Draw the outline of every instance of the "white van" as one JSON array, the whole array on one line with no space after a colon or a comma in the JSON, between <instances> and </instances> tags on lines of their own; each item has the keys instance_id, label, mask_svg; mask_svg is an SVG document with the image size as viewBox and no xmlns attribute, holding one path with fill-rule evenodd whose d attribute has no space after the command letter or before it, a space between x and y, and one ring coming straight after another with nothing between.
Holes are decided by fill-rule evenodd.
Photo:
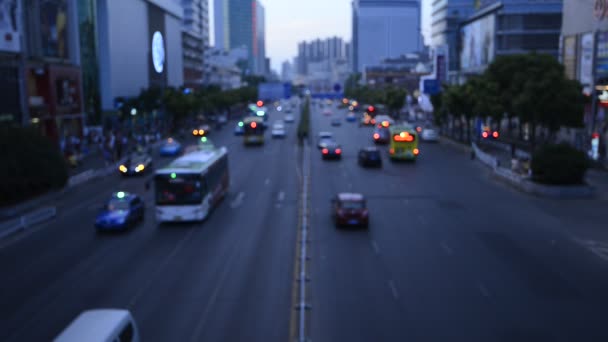
<instances>
[{"instance_id":1,"label":"white van","mask_svg":"<svg viewBox=\"0 0 608 342\"><path fill-rule=\"evenodd\" d=\"M54 342L139 342L139 333L135 322L131 314L128 310L118 309L96 309L82 312L61 334L54 339Z\"/></svg>"}]
</instances>

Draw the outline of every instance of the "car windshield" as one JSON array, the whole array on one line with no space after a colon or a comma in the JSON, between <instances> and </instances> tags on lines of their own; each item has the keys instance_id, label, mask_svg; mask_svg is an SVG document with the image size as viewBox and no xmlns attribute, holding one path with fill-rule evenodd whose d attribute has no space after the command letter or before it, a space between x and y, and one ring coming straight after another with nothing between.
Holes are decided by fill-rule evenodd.
<instances>
[{"instance_id":1,"label":"car windshield","mask_svg":"<svg viewBox=\"0 0 608 342\"><path fill-rule=\"evenodd\" d=\"M340 208L345 209L361 209L365 208L365 203L362 201L357 201L345 200L341 202L340 207Z\"/></svg>"},{"instance_id":2,"label":"car windshield","mask_svg":"<svg viewBox=\"0 0 608 342\"><path fill-rule=\"evenodd\" d=\"M128 210L130 206L128 201L126 200L117 199L113 199L109 201L105 207L106 210L111 211L121 211Z\"/></svg>"},{"instance_id":3,"label":"car windshield","mask_svg":"<svg viewBox=\"0 0 608 342\"><path fill-rule=\"evenodd\" d=\"M199 176L191 174L175 174L175 178L173 175L157 175L155 178L155 182L156 204L161 205L171 205L190 204L201 203L204 189L203 182Z\"/></svg>"}]
</instances>

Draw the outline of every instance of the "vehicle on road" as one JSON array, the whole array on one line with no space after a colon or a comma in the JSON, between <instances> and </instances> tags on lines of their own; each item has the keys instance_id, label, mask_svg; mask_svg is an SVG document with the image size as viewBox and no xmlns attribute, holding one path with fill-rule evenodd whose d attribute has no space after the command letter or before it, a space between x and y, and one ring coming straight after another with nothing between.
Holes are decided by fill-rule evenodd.
<instances>
[{"instance_id":1,"label":"vehicle on road","mask_svg":"<svg viewBox=\"0 0 608 342\"><path fill-rule=\"evenodd\" d=\"M376 123L376 119L367 113L364 113L364 114L361 120L360 125L365 126L374 126Z\"/></svg>"},{"instance_id":2,"label":"vehicle on road","mask_svg":"<svg viewBox=\"0 0 608 342\"><path fill-rule=\"evenodd\" d=\"M295 117L293 115L289 114L287 114L286 116L285 114L284 121L287 123L291 123L295 122Z\"/></svg>"},{"instance_id":3,"label":"vehicle on road","mask_svg":"<svg viewBox=\"0 0 608 342\"><path fill-rule=\"evenodd\" d=\"M346 225L351 226L362 226L366 228L369 226L369 212L366 203L365 197L359 193L339 193L333 197L331 201L332 205L332 216L335 226L339 228Z\"/></svg>"},{"instance_id":4,"label":"vehicle on road","mask_svg":"<svg viewBox=\"0 0 608 342\"><path fill-rule=\"evenodd\" d=\"M383 126L379 125L374 129L374 131L372 135L373 139L376 144L386 144L390 142L390 129L386 127L381 127Z\"/></svg>"},{"instance_id":5,"label":"vehicle on road","mask_svg":"<svg viewBox=\"0 0 608 342\"><path fill-rule=\"evenodd\" d=\"M143 221L145 209L143 199L139 196L134 194L121 191L119 192L113 193L110 199L102 208L98 214L95 221L95 227L98 232L105 231L125 230L139 222Z\"/></svg>"},{"instance_id":6,"label":"vehicle on road","mask_svg":"<svg viewBox=\"0 0 608 342\"><path fill-rule=\"evenodd\" d=\"M199 137L207 135L210 133L210 126L206 124L199 126L199 127L192 130L192 135L196 137Z\"/></svg>"},{"instance_id":7,"label":"vehicle on road","mask_svg":"<svg viewBox=\"0 0 608 342\"><path fill-rule=\"evenodd\" d=\"M332 118L331 123L332 126L341 126L341 119L339 118Z\"/></svg>"},{"instance_id":8,"label":"vehicle on road","mask_svg":"<svg viewBox=\"0 0 608 342\"><path fill-rule=\"evenodd\" d=\"M285 127L282 121L278 121L274 123L272 129L271 134L273 138L283 138L286 136L286 132Z\"/></svg>"},{"instance_id":9,"label":"vehicle on road","mask_svg":"<svg viewBox=\"0 0 608 342\"><path fill-rule=\"evenodd\" d=\"M329 142L326 146L321 149L322 157L322 159L341 159L342 155L342 150L341 145L335 142Z\"/></svg>"},{"instance_id":10,"label":"vehicle on road","mask_svg":"<svg viewBox=\"0 0 608 342\"><path fill-rule=\"evenodd\" d=\"M332 115L332 111L330 109L327 109L323 110L323 115L330 116L328 115Z\"/></svg>"},{"instance_id":11,"label":"vehicle on road","mask_svg":"<svg viewBox=\"0 0 608 342\"><path fill-rule=\"evenodd\" d=\"M377 123L377 127L383 127L387 128L395 124L395 120L389 116L387 115L377 115L375 118L375 119Z\"/></svg>"},{"instance_id":12,"label":"vehicle on road","mask_svg":"<svg viewBox=\"0 0 608 342\"><path fill-rule=\"evenodd\" d=\"M79 342L83 341L98 342L140 342L140 336L137 325L133 317L129 311L124 309L93 309L84 311L71 322L53 341L56 342Z\"/></svg>"},{"instance_id":13,"label":"vehicle on road","mask_svg":"<svg viewBox=\"0 0 608 342\"><path fill-rule=\"evenodd\" d=\"M264 118L260 117L255 117L251 116L253 117L248 117L243 120L244 126L244 145L257 144L264 144L264 140L265 122Z\"/></svg>"},{"instance_id":14,"label":"vehicle on road","mask_svg":"<svg viewBox=\"0 0 608 342\"><path fill-rule=\"evenodd\" d=\"M431 126L427 126L423 128L421 134L420 132L420 137L422 141L431 142L437 142L439 139L439 135L437 129Z\"/></svg>"},{"instance_id":15,"label":"vehicle on road","mask_svg":"<svg viewBox=\"0 0 608 342\"><path fill-rule=\"evenodd\" d=\"M156 220L160 223L166 222L201 221L205 219L212 208L226 195L229 185L228 154L226 147L217 148L211 144L200 145L198 150L187 154L177 159L168 166L164 168L156 170L154 180L154 188L156 203Z\"/></svg>"},{"instance_id":16,"label":"vehicle on road","mask_svg":"<svg viewBox=\"0 0 608 342\"><path fill-rule=\"evenodd\" d=\"M382 167L382 160L380 150L374 146L360 148L358 156L358 161L359 165L364 166L369 166Z\"/></svg>"},{"instance_id":17,"label":"vehicle on road","mask_svg":"<svg viewBox=\"0 0 608 342\"><path fill-rule=\"evenodd\" d=\"M356 122L356 114L351 112L349 112L346 116L346 121L351 122Z\"/></svg>"},{"instance_id":18,"label":"vehicle on road","mask_svg":"<svg viewBox=\"0 0 608 342\"><path fill-rule=\"evenodd\" d=\"M244 129L244 123L241 121L240 121L235 125L234 134L235 136L239 136L244 135L245 130Z\"/></svg>"},{"instance_id":19,"label":"vehicle on road","mask_svg":"<svg viewBox=\"0 0 608 342\"><path fill-rule=\"evenodd\" d=\"M182 151L182 145L172 138L168 138L160 147L159 151L161 156L175 156L181 153Z\"/></svg>"},{"instance_id":20,"label":"vehicle on road","mask_svg":"<svg viewBox=\"0 0 608 342\"><path fill-rule=\"evenodd\" d=\"M402 125L404 126L390 126L390 136L389 157L393 160L408 160L415 161L419 155L420 152L418 148L418 135L415 129L410 126Z\"/></svg>"},{"instance_id":21,"label":"vehicle on road","mask_svg":"<svg viewBox=\"0 0 608 342\"><path fill-rule=\"evenodd\" d=\"M333 138L333 134L330 132L320 132L318 135L318 142L317 147L320 149L324 148L329 143L335 142Z\"/></svg>"},{"instance_id":22,"label":"vehicle on road","mask_svg":"<svg viewBox=\"0 0 608 342\"><path fill-rule=\"evenodd\" d=\"M497 140L499 137L499 132L495 130L492 130L489 126L485 126L482 131L481 136L484 139Z\"/></svg>"},{"instance_id":23,"label":"vehicle on road","mask_svg":"<svg viewBox=\"0 0 608 342\"><path fill-rule=\"evenodd\" d=\"M143 175L146 171L150 169L152 164L152 157L147 153L143 151L137 151L128 156L122 164L118 168L121 175L126 176L139 175Z\"/></svg>"}]
</instances>

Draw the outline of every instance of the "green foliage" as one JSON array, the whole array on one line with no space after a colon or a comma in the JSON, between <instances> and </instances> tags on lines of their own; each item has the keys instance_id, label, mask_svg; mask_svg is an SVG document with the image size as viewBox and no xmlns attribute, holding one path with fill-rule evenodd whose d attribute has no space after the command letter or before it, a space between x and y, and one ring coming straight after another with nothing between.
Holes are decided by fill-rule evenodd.
<instances>
[{"instance_id":1,"label":"green foliage","mask_svg":"<svg viewBox=\"0 0 608 342\"><path fill-rule=\"evenodd\" d=\"M310 123L310 103L309 99L306 99L306 101L303 106L302 109L300 119L298 126L297 132L299 140L301 143L303 138L308 136L309 135Z\"/></svg>"},{"instance_id":2,"label":"green foliage","mask_svg":"<svg viewBox=\"0 0 608 342\"><path fill-rule=\"evenodd\" d=\"M165 104L166 109L169 113L173 115L176 120L179 121L183 120L197 109L197 102L193 94L185 94L183 90L174 88L166 89L163 97Z\"/></svg>"},{"instance_id":3,"label":"green foliage","mask_svg":"<svg viewBox=\"0 0 608 342\"><path fill-rule=\"evenodd\" d=\"M533 180L540 183L556 185L575 185L584 183L584 175L590 164L584 152L578 150L567 144L552 144L542 146L533 156L531 165L533 177Z\"/></svg>"},{"instance_id":4,"label":"green foliage","mask_svg":"<svg viewBox=\"0 0 608 342\"><path fill-rule=\"evenodd\" d=\"M0 132L0 177L0 205L5 205L15 203L51 190L63 187L68 179L68 168L57 146L43 136L36 130L29 128L15 128L1 127Z\"/></svg>"},{"instance_id":5,"label":"green foliage","mask_svg":"<svg viewBox=\"0 0 608 342\"><path fill-rule=\"evenodd\" d=\"M390 88L386 90L384 97L387 106L392 112L398 111L403 108L407 94L407 92L405 89L397 88Z\"/></svg>"}]
</instances>

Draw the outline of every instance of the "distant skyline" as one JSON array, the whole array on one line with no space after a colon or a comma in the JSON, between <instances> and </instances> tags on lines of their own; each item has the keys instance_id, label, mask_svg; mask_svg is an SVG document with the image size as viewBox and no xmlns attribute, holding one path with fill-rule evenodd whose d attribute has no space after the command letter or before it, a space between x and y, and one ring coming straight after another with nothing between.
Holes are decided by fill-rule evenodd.
<instances>
[{"instance_id":1,"label":"distant skyline","mask_svg":"<svg viewBox=\"0 0 608 342\"><path fill-rule=\"evenodd\" d=\"M280 73L282 63L286 60L292 61L297 54L297 45L300 41L337 36L343 38L345 42L351 42L351 36L352 0L317 0L297 1L275 0L260 0L266 11L266 47L267 57L271 58L271 68ZM428 42L428 33L426 27L430 27L430 8L432 0L422 0L422 32L425 37L425 43ZM211 45L214 45L213 0L209 1L210 9L210 25L212 32L210 32Z\"/></svg>"}]
</instances>

